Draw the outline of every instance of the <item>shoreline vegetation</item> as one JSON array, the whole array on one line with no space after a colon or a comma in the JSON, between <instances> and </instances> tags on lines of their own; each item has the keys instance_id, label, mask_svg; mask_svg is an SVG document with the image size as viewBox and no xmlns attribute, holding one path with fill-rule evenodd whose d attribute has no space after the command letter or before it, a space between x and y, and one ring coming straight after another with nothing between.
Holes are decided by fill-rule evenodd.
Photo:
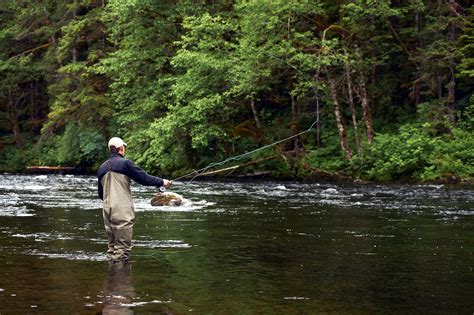
<instances>
[{"instance_id":1,"label":"shoreline vegetation","mask_svg":"<svg viewBox=\"0 0 474 315\"><path fill-rule=\"evenodd\" d=\"M236 167L234 166L205 172L196 177L190 175L179 179L184 182L191 180L199 181L204 180L227 181L252 181L256 180L261 181L296 181L314 183L338 183L343 184L347 183L354 184L405 184L409 185L413 184L428 185L432 184L439 185L463 185L474 186L474 179L471 178L467 179L457 177L453 175L438 179L425 181L401 179L389 181L365 180L359 178L355 178L338 171L333 173L322 170L313 170L303 176L292 177L288 176L274 176L271 171L256 172L248 173L228 172ZM96 174L95 170L79 167L43 166L31 166L22 171L13 173L7 172L3 172L4 174L29 175L87 175L92 176Z\"/></svg>"},{"instance_id":2,"label":"shoreline vegetation","mask_svg":"<svg viewBox=\"0 0 474 315\"><path fill-rule=\"evenodd\" d=\"M36 171L93 173L107 157L106 145L111 136L120 136L130 145L126 156L150 173L161 177L174 178L209 166L207 177L257 178L311 180L318 179L341 182L472 183L474 176L474 10L471 1L388 1L331 1L327 0L293 1L232 0L207 2L183 1L169 2L107 0L103 1L7 1L0 9L0 172L21 173Z\"/></svg>"}]
</instances>

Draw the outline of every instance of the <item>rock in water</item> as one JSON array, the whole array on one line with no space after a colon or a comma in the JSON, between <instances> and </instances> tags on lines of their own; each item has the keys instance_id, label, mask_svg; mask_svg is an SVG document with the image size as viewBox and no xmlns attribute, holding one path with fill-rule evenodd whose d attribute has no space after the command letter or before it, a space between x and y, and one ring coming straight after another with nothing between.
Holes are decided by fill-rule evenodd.
<instances>
[{"instance_id":1,"label":"rock in water","mask_svg":"<svg viewBox=\"0 0 474 315\"><path fill-rule=\"evenodd\" d=\"M154 206L177 206L181 205L183 201L183 197L181 195L171 192L158 192L152 197L151 201L151 205Z\"/></svg>"}]
</instances>

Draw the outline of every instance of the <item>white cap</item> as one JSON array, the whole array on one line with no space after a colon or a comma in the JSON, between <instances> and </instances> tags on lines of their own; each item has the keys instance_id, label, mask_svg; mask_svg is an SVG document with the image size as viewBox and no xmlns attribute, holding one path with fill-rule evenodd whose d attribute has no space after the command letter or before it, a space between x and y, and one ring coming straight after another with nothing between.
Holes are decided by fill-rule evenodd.
<instances>
[{"instance_id":1,"label":"white cap","mask_svg":"<svg viewBox=\"0 0 474 315\"><path fill-rule=\"evenodd\" d=\"M108 143L108 147L115 146L113 147L120 148L122 146L127 146L127 145L121 138L117 137L114 137L110 139Z\"/></svg>"}]
</instances>

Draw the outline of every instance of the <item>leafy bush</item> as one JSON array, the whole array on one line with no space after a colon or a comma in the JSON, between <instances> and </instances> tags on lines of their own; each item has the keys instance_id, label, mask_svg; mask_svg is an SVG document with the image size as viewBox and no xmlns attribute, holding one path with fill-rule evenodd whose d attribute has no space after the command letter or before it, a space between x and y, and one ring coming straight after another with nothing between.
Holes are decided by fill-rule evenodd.
<instances>
[{"instance_id":1,"label":"leafy bush","mask_svg":"<svg viewBox=\"0 0 474 315\"><path fill-rule=\"evenodd\" d=\"M22 171L25 167L27 163L24 152L20 151L15 145L5 145L0 151L0 172L5 172L14 173Z\"/></svg>"},{"instance_id":2,"label":"leafy bush","mask_svg":"<svg viewBox=\"0 0 474 315\"><path fill-rule=\"evenodd\" d=\"M41 165L83 166L95 168L100 162L106 158L107 150L107 145L101 135L96 132L73 123L67 125L63 134L47 138L38 144L36 149L37 163Z\"/></svg>"},{"instance_id":3,"label":"leafy bush","mask_svg":"<svg viewBox=\"0 0 474 315\"><path fill-rule=\"evenodd\" d=\"M413 178L413 175L428 164L429 157L439 139L437 138L430 138L423 130L420 126L408 124L401 127L398 134L378 134L375 139L374 143L365 150L366 159L363 164L362 175L371 180L381 180L383 181L404 178Z\"/></svg>"},{"instance_id":4,"label":"leafy bush","mask_svg":"<svg viewBox=\"0 0 474 315\"><path fill-rule=\"evenodd\" d=\"M472 178L474 174L474 138L472 132L454 129L451 135L443 137L434 137L429 135L431 129L428 124L422 125L408 124L400 127L398 134L381 134L377 135L373 144L365 149L365 157L363 161L361 156L355 157L351 165L363 165L359 170L360 174L367 179L384 181L400 179L425 180L435 180L453 176L464 178Z\"/></svg>"},{"instance_id":5,"label":"leafy bush","mask_svg":"<svg viewBox=\"0 0 474 315\"><path fill-rule=\"evenodd\" d=\"M436 146L430 156L429 163L419 174L419 178L423 180L433 180L445 178L451 176L468 179L474 177L474 140L473 133L469 131L458 129L454 129L451 137L438 141Z\"/></svg>"},{"instance_id":6,"label":"leafy bush","mask_svg":"<svg viewBox=\"0 0 474 315\"><path fill-rule=\"evenodd\" d=\"M311 166L311 167L327 171L338 171L345 168L347 165L347 161L345 161L342 155L340 147L336 140L334 143L330 143L324 147L316 149L309 151L305 157L304 162Z\"/></svg>"},{"instance_id":7,"label":"leafy bush","mask_svg":"<svg viewBox=\"0 0 474 315\"><path fill-rule=\"evenodd\" d=\"M33 150L35 157L33 164L40 165L58 165L58 158L57 153L59 149L58 148L61 142L61 135L54 135L56 136L51 136L47 138L40 139L40 140L32 150Z\"/></svg>"}]
</instances>

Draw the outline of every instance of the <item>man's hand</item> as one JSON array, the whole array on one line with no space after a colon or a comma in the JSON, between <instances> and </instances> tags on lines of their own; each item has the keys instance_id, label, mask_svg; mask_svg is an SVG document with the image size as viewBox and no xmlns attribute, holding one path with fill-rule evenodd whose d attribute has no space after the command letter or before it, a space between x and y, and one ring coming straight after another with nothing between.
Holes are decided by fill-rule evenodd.
<instances>
[{"instance_id":1,"label":"man's hand","mask_svg":"<svg viewBox=\"0 0 474 315\"><path fill-rule=\"evenodd\" d=\"M164 184L162 185L166 188L168 188L172 185L172 181L165 179L163 179Z\"/></svg>"}]
</instances>

